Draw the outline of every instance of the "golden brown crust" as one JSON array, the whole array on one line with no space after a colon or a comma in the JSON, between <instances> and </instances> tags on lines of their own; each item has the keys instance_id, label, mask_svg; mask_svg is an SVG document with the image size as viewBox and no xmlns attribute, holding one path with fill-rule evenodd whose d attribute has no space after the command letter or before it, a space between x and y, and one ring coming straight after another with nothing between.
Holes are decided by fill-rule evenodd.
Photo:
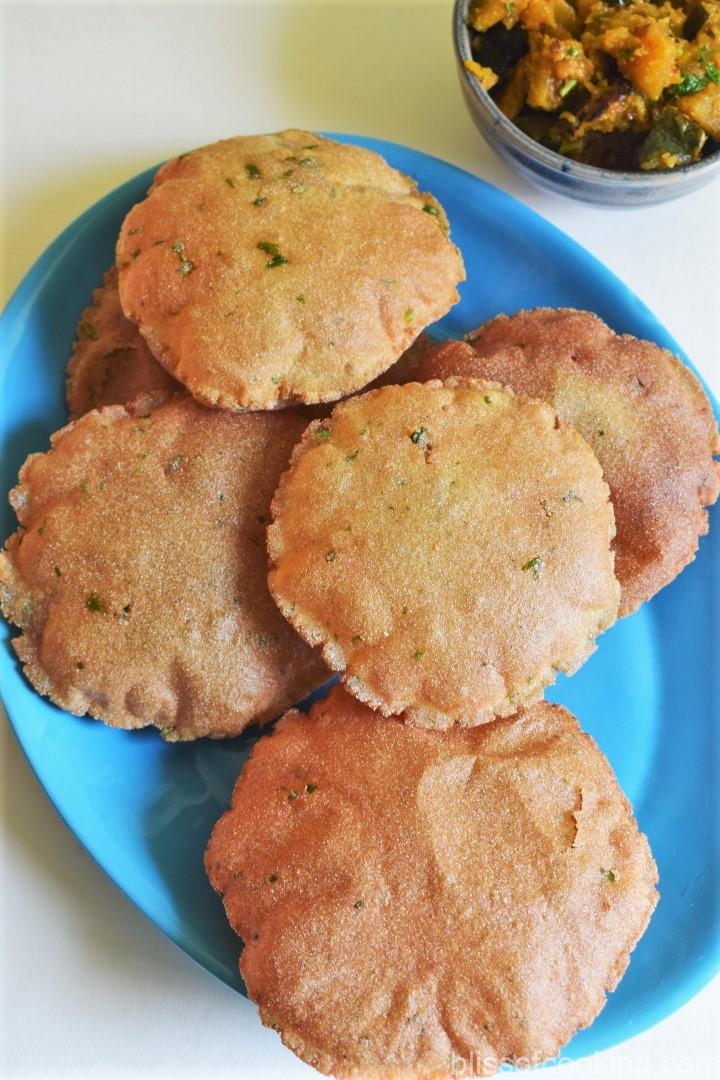
<instances>
[{"instance_id":1,"label":"golden brown crust","mask_svg":"<svg viewBox=\"0 0 720 1080\"><path fill-rule=\"evenodd\" d=\"M265 1024L277 1028L286 1044L315 1068L342 1078L408 1078L487 1074L511 1057L533 1064L554 1056L578 1029L591 1023L620 979L655 906L657 873L650 851L605 757L565 709L542 702L506 721L441 734L382 719L337 687L305 717L293 710L255 746L233 793L232 808L217 823L205 857L210 883L223 898L228 919L245 944L240 970Z\"/></svg>"},{"instance_id":2,"label":"golden brown crust","mask_svg":"<svg viewBox=\"0 0 720 1080\"><path fill-rule=\"evenodd\" d=\"M558 672L575 670L593 650L595 636L614 621L619 594L610 546L614 530L612 509L597 460L575 430L559 424L546 404L520 399L495 384L453 378L447 381L382 388L338 404L327 421L314 421L295 450L272 503L273 522L268 531L270 591L286 617L310 643L321 646L328 665L340 672L351 693L387 714L406 712L409 719L428 726L482 723L537 698Z\"/></svg>"},{"instance_id":3,"label":"golden brown crust","mask_svg":"<svg viewBox=\"0 0 720 1080\"><path fill-rule=\"evenodd\" d=\"M71 420L75 419L92 409L115 404L126 404L142 394L154 391L175 392L181 387L154 358L134 323L125 318L119 301L117 271L113 266L104 276L102 286L93 292L92 303L81 315L76 332L76 338L67 370L66 395Z\"/></svg>"},{"instance_id":4,"label":"golden brown crust","mask_svg":"<svg viewBox=\"0 0 720 1080\"><path fill-rule=\"evenodd\" d=\"M237 416L204 409L184 393L161 404L142 401L131 407L113 406L86 414L53 436L51 453L30 455L10 496L21 526L0 554L0 600L5 617L24 631L12 642L34 687L71 713L91 715L121 729L156 725L172 740L235 735L251 723L269 720L326 679L326 667L282 619L267 592L264 530L273 489L306 422L297 412Z\"/></svg>"},{"instance_id":5,"label":"golden brown crust","mask_svg":"<svg viewBox=\"0 0 720 1080\"><path fill-rule=\"evenodd\" d=\"M609 485L616 515L616 572L622 588L620 615L628 615L670 581L694 558L700 536L707 532L709 518L703 507L713 503L720 492L720 464L713 459L720 451L717 424L704 391L690 370L670 353L653 343L614 333L592 313L568 309L537 309L494 318L467 337L469 342L447 343L421 365L417 377L421 380L460 375L494 379L518 392L546 400L566 423L574 425L594 449Z\"/></svg>"},{"instance_id":6,"label":"golden brown crust","mask_svg":"<svg viewBox=\"0 0 720 1080\"><path fill-rule=\"evenodd\" d=\"M313 403L334 400L360 389L394 362L427 324L441 317L458 298L456 287L464 275L460 254L449 241L447 221L440 205L375 154L357 146L339 144L307 132L289 130L278 134L228 139L171 161L159 171L147 199L129 211L116 246L123 311L138 324L155 357L203 403L228 409L273 408L292 400Z\"/></svg>"}]
</instances>

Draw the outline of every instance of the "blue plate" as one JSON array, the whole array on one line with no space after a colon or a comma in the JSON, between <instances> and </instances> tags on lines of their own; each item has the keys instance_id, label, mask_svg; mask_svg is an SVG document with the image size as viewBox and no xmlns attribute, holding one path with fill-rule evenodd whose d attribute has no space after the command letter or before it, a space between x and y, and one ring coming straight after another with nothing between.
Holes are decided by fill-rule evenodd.
<instances>
[{"instance_id":1,"label":"blue plate","mask_svg":"<svg viewBox=\"0 0 720 1080\"><path fill-rule=\"evenodd\" d=\"M567 1049L571 1057L583 1056L612 1045L661 1020L695 994L720 967L720 922L718 906L719 831L716 725L720 692L718 613L720 609L720 523L715 508L715 534L703 540L695 563L650 603L603 635L598 651L574 678L558 680L551 696L570 708L607 754L651 844L660 869L661 902L621 984L592 1028L578 1034ZM237 970L239 945L203 875L202 854L212 827L228 803L232 785L256 735L254 731L232 741L166 745L153 731L128 734L64 713L36 695L21 676L4 622L0 631L0 689L15 732L42 785L71 830L118 885L159 928L203 966L239 991L244 989ZM636 297L582 248L512 198L442 161L390 143L354 137L350 139L376 150L439 197L449 213L454 238L464 254L468 275L460 303L436 328L440 336L457 336L496 313L539 304L593 309L616 329L648 338L682 355L678 345ZM113 257L115 239L126 210L144 194L153 173L149 170L106 196L65 230L31 269L8 306L1 328L0 404L1 488L9 490L27 453L47 448L49 434L65 422L64 370L78 316ZM3 537L15 530L14 515L5 507L1 523Z\"/></svg>"}]
</instances>

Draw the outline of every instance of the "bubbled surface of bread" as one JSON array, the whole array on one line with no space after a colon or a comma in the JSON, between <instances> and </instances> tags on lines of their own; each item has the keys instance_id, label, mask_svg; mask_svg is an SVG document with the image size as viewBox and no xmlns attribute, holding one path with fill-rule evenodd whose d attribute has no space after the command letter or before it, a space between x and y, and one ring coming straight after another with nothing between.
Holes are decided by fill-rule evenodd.
<instances>
[{"instance_id":1,"label":"bubbled surface of bread","mask_svg":"<svg viewBox=\"0 0 720 1080\"><path fill-rule=\"evenodd\" d=\"M245 943L240 969L264 1023L277 1029L288 1046L318 1070L343 1078L434 1078L491 1073L508 1058L534 1065L555 1055L579 1028L591 1023L618 982L655 906L657 874L652 856L605 757L565 709L542 702L508 719L473 729L438 733L383 719L337 687L305 717L293 710L256 746L235 787L232 806L215 827L205 858L210 882L222 896L229 921Z\"/></svg>"},{"instance_id":2,"label":"bubbled surface of bread","mask_svg":"<svg viewBox=\"0 0 720 1080\"><path fill-rule=\"evenodd\" d=\"M131 210L122 227L117 247L122 309L139 327L153 353L200 401L224 408L272 408L289 401L315 403L337 399L361 388L390 366L426 326L444 314L458 298L456 287L464 275L461 257L449 239L446 216L433 196L419 193L414 182L367 149L328 140L308 132L292 130L277 134L229 139L178 157L161 168L147 198Z\"/></svg>"},{"instance_id":3,"label":"bubbled surface of bread","mask_svg":"<svg viewBox=\"0 0 720 1080\"><path fill-rule=\"evenodd\" d=\"M610 545L614 533L613 514L598 461L575 430L559 424L548 405L521 399L496 384L452 378L446 381L383 388L336 405L329 419L312 423L295 451L275 497L268 542L271 559L270 590L284 614L310 643L321 646L326 660L357 697L388 714L405 713L412 721L433 726L479 723L514 712L523 701L535 700L559 670L572 672L593 649L596 635L614 621L619 593Z\"/></svg>"}]
</instances>

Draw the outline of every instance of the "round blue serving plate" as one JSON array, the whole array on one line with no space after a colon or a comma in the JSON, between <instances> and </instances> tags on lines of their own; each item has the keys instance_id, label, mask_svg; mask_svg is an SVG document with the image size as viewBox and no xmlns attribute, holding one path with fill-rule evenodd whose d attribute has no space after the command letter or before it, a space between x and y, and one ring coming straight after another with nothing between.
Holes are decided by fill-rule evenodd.
<instances>
[{"instance_id":1,"label":"round blue serving plate","mask_svg":"<svg viewBox=\"0 0 720 1080\"><path fill-rule=\"evenodd\" d=\"M549 696L570 708L607 754L651 844L660 870L660 903L620 985L595 1023L574 1038L564 1054L577 1058L609 1047L661 1020L695 994L720 967L718 763L716 726L720 700L720 514L714 509L715 532L703 540L695 563L651 602L604 634L594 655L573 679L561 677ZM15 732L41 784L68 826L110 877L164 933L213 974L244 993L237 965L240 946L204 876L202 856L212 826L228 804L234 781L258 734L255 730L229 741L168 745L153 730L128 734L65 713L35 694L23 677L11 647L9 627L0 626L0 692ZM433 330L436 337L458 336L498 312L540 305L593 309L617 330L648 338L682 355L682 351L647 308L599 262L547 222L502 192L442 161L396 144L352 136L333 136L373 148L437 196L448 211L454 237L464 255L468 276L458 305ZM64 371L79 314L113 258L115 240L125 212L145 194L154 170L149 170L107 195L69 226L36 262L11 300L0 325L0 486L9 490L27 453L47 449L49 434L65 422ZM15 530L14 516L7 505L1 510L3 537Z\"/></svg>"}]
</instances>

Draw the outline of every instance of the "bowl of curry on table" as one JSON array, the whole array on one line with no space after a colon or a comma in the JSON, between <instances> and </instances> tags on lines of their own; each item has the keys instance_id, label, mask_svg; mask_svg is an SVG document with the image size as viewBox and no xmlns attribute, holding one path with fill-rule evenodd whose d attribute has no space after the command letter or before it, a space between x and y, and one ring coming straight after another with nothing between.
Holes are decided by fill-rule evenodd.
<instances>
[{"instance_id":1,"label":"bowl of curry on table","mask_svg":"<svg viewBox=\"0 0 720 1080\"><path fill-rule=\"evenodd\" d=\"M478 128L500 156L530 180L552 190L593 203L622 206L653 203L683 195L707 183L720 170L720 0L456 0L454 20L454 39L462 87L468 107Z\"/></svg>"}]
</instances>

